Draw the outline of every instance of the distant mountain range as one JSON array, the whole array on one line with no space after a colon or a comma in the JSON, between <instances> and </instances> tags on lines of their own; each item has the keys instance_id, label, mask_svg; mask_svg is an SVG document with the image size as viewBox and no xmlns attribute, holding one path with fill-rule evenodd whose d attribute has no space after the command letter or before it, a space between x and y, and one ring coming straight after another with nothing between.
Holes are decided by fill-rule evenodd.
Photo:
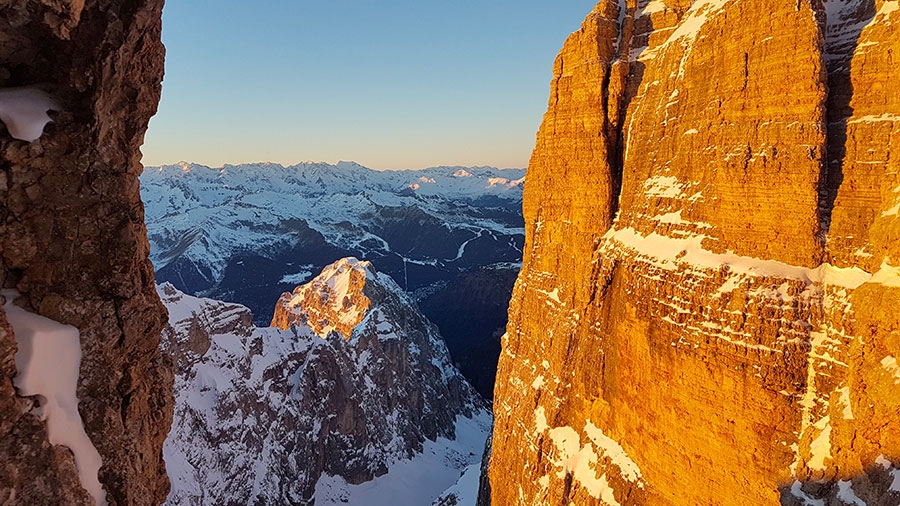
<instances>
[{"instance_id":1,"label":"distant mountain range","mask_svg":"<svg viewBox=\"0 0 900 506\"><path fill-rule=\"evenodd\" d=\"M158 283L168 282L189 294L236 302L251 308L256 325L267 325L272 319L275 303L283 292L289 292L339 258L350 256L371 261L378 271L387 274L418 301L427 317L438 322L455 361L484 397L490 397L508 301L522 255L524 229L521 207L525 170L484 167L439 167L410 171L376 171L352 162L325 163L226 165L217 169L183 162L175 165L145 168L141 179L152 258Z\"/></svg>"}]
</instances>

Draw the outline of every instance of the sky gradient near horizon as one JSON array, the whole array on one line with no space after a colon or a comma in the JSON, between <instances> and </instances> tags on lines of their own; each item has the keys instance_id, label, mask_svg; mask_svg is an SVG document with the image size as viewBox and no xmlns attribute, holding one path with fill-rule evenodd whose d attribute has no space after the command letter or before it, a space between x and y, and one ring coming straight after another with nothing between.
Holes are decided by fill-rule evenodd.
<instances>
[{"instance_id":1,"label":"sky gradient near horizon","mask_svg":"<svg viewBox=\"0 0 900 506\"><path fill-rule=\"evenodd\" d=\"M597 0L460 0L452 3L433 0L395 0L378 2L361 0L263 0L258 3L234 0L167 0L163 15L163 38L167 51L162 100L145 138L143 164L151 166L187 161L213 166L264 161L291 164L307 160L333 163L347 159L375 169L401 169L443 165L526 167L547 102L554 59L567 35L578 28Z\"/></svg>"}]
</instances>

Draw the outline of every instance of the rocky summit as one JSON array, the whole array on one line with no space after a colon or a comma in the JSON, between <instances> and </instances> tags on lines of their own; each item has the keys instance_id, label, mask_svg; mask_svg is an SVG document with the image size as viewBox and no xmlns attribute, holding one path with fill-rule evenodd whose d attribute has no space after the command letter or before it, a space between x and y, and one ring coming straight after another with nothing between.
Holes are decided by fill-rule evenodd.
<instances>
[{"instance_id":1,"label":"rocky summit","mask_svg":"<svg viewBox=\"0 0 900 506\"><path fill-rule=\"evenodd\" d=\"M524 197L526 236L523 267L515 287L496 385L490 495L495 505L571 504L642 505L896 505L900 500L900 329L900 93L896 92L900 66L893 58L900 47L900 7L896 0L603 0L567 40L555 63L549 104L528 171Z\"/></svg>"},{"instance_id":2,"label":"rocky summit","mask_svg":"<svg viewBox=\"0 0 900 506\"><path fill-rule=\"evenodd\" d=\"M466 466L477 466L491 419L480 398L453 365L435 326L419 313L411 299L389 276L377 272L369 262L348 258L335 262L314 279L281 299L271 328L253 328L250 312L243 306L188 296L166 283L158 291L170 314L169 325L163 333L163 348L176 364L174 427L165 444L165 457L173 487L166 504L198 505L203 504L392 504L414 506L428 503L455 483Z\"/></svg>"}]
</instances>

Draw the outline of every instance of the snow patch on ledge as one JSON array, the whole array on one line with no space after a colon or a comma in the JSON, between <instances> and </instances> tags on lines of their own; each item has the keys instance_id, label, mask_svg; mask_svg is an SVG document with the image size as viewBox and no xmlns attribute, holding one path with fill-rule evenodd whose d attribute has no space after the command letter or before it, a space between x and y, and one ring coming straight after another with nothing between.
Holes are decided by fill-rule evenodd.
<instances>
[{"instance_id":1,"label":"snow patch on ledge","mask_svg":"<svg viewBox=\"0 0 900 506\"><path fill-rule=\"evenodd\" d=\"M649 197L678 198L686 196L684 191L688 185L680 181L675 176L656 176L645 181L644 186L644 194Z\"/></svg>"},{"instance_id":2,"label":"snow patch on ledge","mask_svg":"<svg viewBox=\"0 0 900 506\"><path fill-rule=\"evenodd\" d=\"M666 10L666 4L661 0L651 0L643 7L638 7L638 11L635 15L635 19L636 19L642 16L658 12L662 12Z\"/></svg>"},{"instance_id":3,"label":"snow patch on ledge","mask_svg":"<svg viewBox=\"0 0 900 506\"><path fill-rule=\"evenodd\" d=\"M900 267L896 267L890 264L889 259L885 258L882 263L880 269L873 274L869 282L879 284L890 287L900 287Z\"/></svg>"},{"instance_id":4,"label":"snow patch on ledge","mask_svg":"<svg viewBox=\"0 0 900 506\"><path fill-rule=\"evenodd\" d=\"M585 426L585 431L588 436L597 446L603 450L605 455L619 468L624 478L631 482L635 482L643 478L638 466L627 454L625 450L618 442L607 436L588 419Z\"/></svg>"},{"instance_id":5,"label":"snow patch on ledge","mask_svg":"<svg viewBox=\"0 0 900 506\"><path fill-rule=\"evenodd\" d=\"M900 115L897 115L888 113L884 113L880 115L870 115L854 118L847 122L851 124L862 123L885 122L900 122Z\"/></svg>"},{"instance_id":6,"label":"snow patch on ledge","mask_svg":"<svg viewBox=\"0 0 900 506\"><path fill-rule=\"evenodd\" d=\"M838 480L838 491L837 498L843 502L844 504L856 506L866 506L868 505L856 495L852 488L852 482L845 480Z\"/></svg>"},{"instance_id":7,"label":"snow patch on ledge","mask_svg":"<svg viewBox=\"0 0 900 506\"><path fill-rule=\"evenodd\" d=\"M900 2L893 0L886 0L883 4L879 11L877 12L876 17L887 16L893 12L900 10Z\"/></svg>"},{"instance_id":8,"label":"snow patch on ledge","mask_svg":"<svg viewBox=\"0 0 900 506\"><path fill-rule=\"evenodd\" d=\"M710 15L722 9L729 0L698 0L693 3L687 12L682 22L669 38L667 42L677 40L685 37L689 38L688 44L692 43L699 33L702 27L708 20Z\"/></svg>"},{"instance_id":9,"label":"snow patch on ledge","mask_svg":"<svg viewBox=\"0 0 900 506\"><path fill-rule=\"evenodd\" d=\"M630 227L619 229L611 229L604 237L604 241L614 241L629 249L633 250L657 267L665 270L674 271L684 264L699 269L717 270L727 265L730 273L738 275L771 277L802 280L809 284L817 283L845 288L854 289L867 282L875 282L891 286L900 286L900 269L884 264L877 277L857 267L849 268L840 268L825 264L812 268L797 266L774 260L768 260L738 255L732 252L714 253L703 248L702 242L710 237L698 234L680 238L674 238L653 232L645 236Z\"/></svg>"},{"instance_id":10,"label":"snow patch on ledge","mask_svg":"<svg viewBox=\"0 0 900 506\"><path fill-rule=\"evenodd\" d=\"M37 140L42 135L44 127L53 120L46 114L50 110L60 110L58 105L45 91L33 86L23 86L0 89L0 119L6 126L11 136L16 139L31 142Z\"/></svg>"},{"instance_id":11,"label":"snow patch on ledge","mask_svg":"<svg viewBox=\"0 0 900 506\"><path fill-rule=\"evenodd\" d=\"M620 444L607 436L589 420L585 422L584 433L586 437L582 446L582 435L570 426L563 426L550 429L548 425L544 407L535 408L535 421L536 435L547 434L555 447L555 451L550 457L554 467L558 468L556 476L563 480L568 473L593 497L611 506L619 505L605 473L598 474L603 468L599 460L605 458L619 468L622 478L643 488L642 475L638 466L628 455ZM549 487L549 476L543 476L538 480L542 487Z\"/></svg>"},{"instance_id":12,"label":"snow patch on ledge","mask_svg":"<svg viewBox=\"0 0 900 506\"><path fill-rule=\"evenodd\" d=\"M729 0L696 0L685 14L680 23L663 43L651 50L643 48L631 55L632 60L642 60L655 57L658 52L662 51L671 44L678 42L683 46L683 54L677 74L679 78L683 77L686 63L694 42L697 38L702 28L711 16L719 12ZM640 14L647 13L646 9Z\"/></svg>"},{"instance_id":13,"label":"snow patch on ledge","mask_svg":"<svg viewBox=\"0 0 900 506\"><path fill-rule=\"evenodd\" d=\"M831 451L831 437L832 427L830 423L830 416L826 416L812 426L820 431L818 436L809 445L810 459L807 464L810 469L817 470L824 470L826 467L826 461L832 460Z\"/></svg>"},{"instance_id":14,"label":"snow patch on ledge","mask_svg":"<svg viewBox=\"0 0 900 506\"><path fill-rule=\"evenodd\" d=\"M103 506L107 505L106 494L97 476L102 463L101 457L87 435L79 412L76 391L82 354L78 329L27 311L13 304L13 300L20 295L14 290L1 290L0 294L6 298L3 308L14 332L18 350L15 356L17 372L13 382L20 396L41 396L40 405L34 408L32 413L46 423L48 438L51 444L66 446L72 451L80 482L94 499L96 505Z\"/></svg>"},{"instance_id":15,"label":"snow patch on ledge","mask_svg":"<svg viewBox=\"0 0 900 506\"><path fill-rule=\"evenodd\" d=\"M565 426L551 429L548 434L556 447L557 455L554 465L560 468L557 474L557 478L564 479L567 474L571 474L575 480L579 482L591 496L611 506L621 506L615 498L613 490L610 486L605 473L598 477L595 470L598 461L598 457L592 445L588 444L581 446L579 434L572 427Z\"/></svg>"},{"instance_id":16,"label":"snow patch on ledge","mask_svg":"<svg viewBox=\"0 0 900 506\"><path fill-rule=\"evenodd\" d=\"M894 378L894 384L900 384L900 365L895 357L891 355L888 355L881 360L881 364L884 370Z\"/></svg>"}]
</instances>

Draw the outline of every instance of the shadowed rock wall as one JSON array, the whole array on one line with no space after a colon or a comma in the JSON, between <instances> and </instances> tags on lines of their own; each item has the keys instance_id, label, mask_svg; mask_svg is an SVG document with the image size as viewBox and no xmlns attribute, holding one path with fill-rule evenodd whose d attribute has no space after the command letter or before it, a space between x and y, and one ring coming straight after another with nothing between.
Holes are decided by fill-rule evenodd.
<instances>
[{"instance_id":1,"label":"shadowed rock wall","mask_svg":"<svg viewBox=\"0 0 900 506\"><path fill-rule=\"evenodd\" d=\"M16 288L26 296L18 302L41 315L79 328L83 355L77 393L86 431L104 461L99 477L111 505L161 504L169 490L161 449L172 420L172 368L161 362L157 344L166 315L155 291L139 192L140 148L149 118L157 111L165 52L160 40L162 0L132 1L41 0L29 2L0 1L0 87L40 84L48 87L61 108L40 139L31 143L15 140L0 126L0 286ZM0 310L0 502L11 499L13 504L89 504L93 502L80 486L69 449L48 444L45 425L27 412L34 400L17 397L13 389L15 342Z\"/></svg>"}]
</instances>

